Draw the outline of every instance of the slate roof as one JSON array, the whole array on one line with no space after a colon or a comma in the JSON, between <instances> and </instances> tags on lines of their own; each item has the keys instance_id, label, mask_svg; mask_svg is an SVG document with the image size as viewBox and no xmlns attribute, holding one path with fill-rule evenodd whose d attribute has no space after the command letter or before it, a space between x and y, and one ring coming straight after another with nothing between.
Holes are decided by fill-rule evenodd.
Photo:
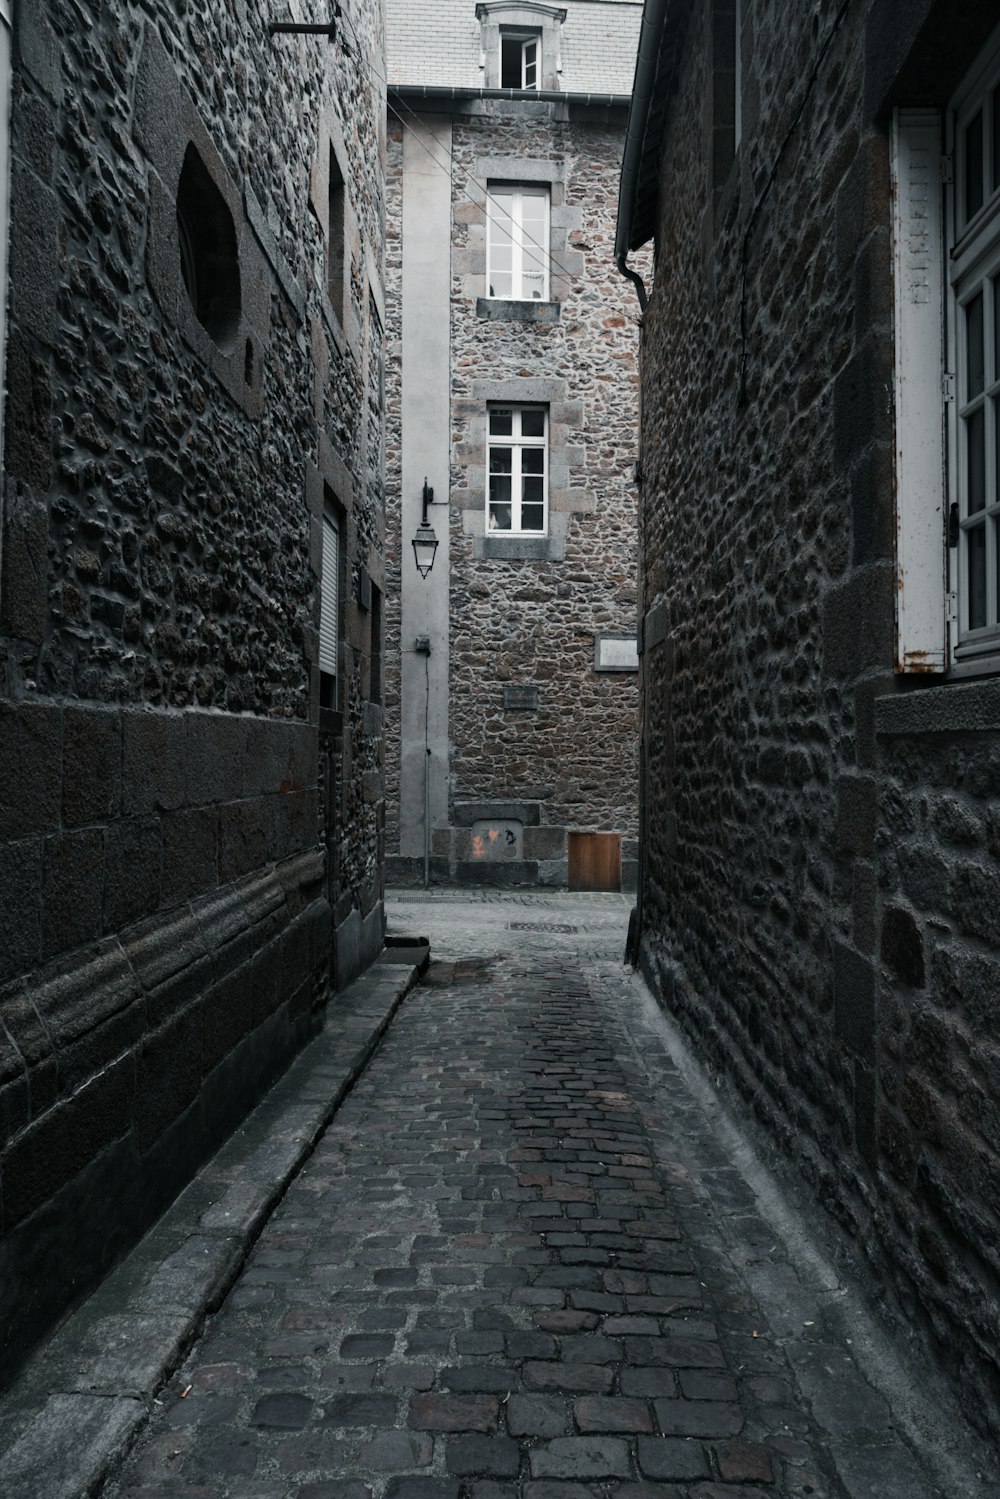
<instances>
[{"instance_id":1,"label":"slate roof","mask_svg":"<svg viewBox=\"0 0 1000 1499\"><path fill-rule=\"evenodd\" d=\"M387 0L387 75L390 86L451 86L478 89L485 85L479 65L481 36L475 0ZM639 0L545 0L568 11L561 35L562 74L559 87L566 93L631 94L642 5Z\"/></svg>"},{"instance_id":2,"label":"slate roof","mask_svg":"<svg viewBox=\"0 0 1000 1499\"><path fill-rule=\"evenodd\" d=\"M655 231L662 143L673 92L676 69L683 44L686 25L693 0L668 0L662 26L653 95L645 121L642 146L627 238L629 251L638 249L652 239ZM634 107L628 126L630 131L637 126Z\"/></svg>"}]
</instances>

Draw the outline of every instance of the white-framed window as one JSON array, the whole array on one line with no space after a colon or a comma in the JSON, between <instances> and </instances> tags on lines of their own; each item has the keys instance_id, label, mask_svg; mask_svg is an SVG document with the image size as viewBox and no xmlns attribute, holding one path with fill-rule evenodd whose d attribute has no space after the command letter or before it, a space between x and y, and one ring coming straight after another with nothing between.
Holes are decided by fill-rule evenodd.
<instances>
[{"instance_id":1,"label":"white-framed window","mask_svg":"<svg viewBox=\"0 0 1000 1499\"><path fill-rule=\"evenodd\" d=\"M500 31L500 87L535 91L539 85L539 74L541 39L539 32L519 33Z\"/></svg>"},{"instance_id":2,"label":"white-framed window","mask_svg":"<svg viewBox=\"0 0 1000 1499\"><path fill-rule=\"evenodd\" d=\"M497 405L489 407L487 526L489 532L516 535L544 535L547 531L548 488L547 479L547 409L541 405L519 406Z\"/></svg>"},{"instance_id":3,"label":"white-framed window","mask_svg":"<svg viewBox=\"0 0 1000 1499\"><path fill-rule=\"evenodd\" d=\"M947 313L949 366L954 376L954 399L949 402L949 585L956 599L950 623L952 656L955 667L1000 666L1000 335L1000 36L996 35L951 102L947 120L947 145L952 167L946 194L949 292Z\"/></svg>"},{"instance_id":4,"label":"white-framed window","mask_svg":"<svg viewBox=\"0 0 1000 1499\"><path fill-rule=\"evenodd\" d=\"M487 287L490 298L521 300L548 300L548 283L550 195L548 186L518 186L489 183L487 189Z\"/></svg>"},{"instance_id":5,"label":"white-framed window","mask_svg":"<svg viewBox=\"0 0 1000 1499\"><path fill-rule=\"evenodd\" d=\"M896 109L892 129L895 376L896 602L896 669L902 672L968 675L1000 670L1000 165L1000 27L942 114L938 109Z\"/></svg>"},{"instance_id":6,"label":"white-framed window","mask_svg":"<svg viewBox=\"0 0 1000 1499\"><path fill-rule=\"evenodd\" d=\"M340 531L338 520L330 509L325 508L322 522L322 546L320 596L319 664L320 672L320 702L322 707L336 710L338 706L338 687L340 632L340 570L341 564Z\"/></svg>"}]
</instances>

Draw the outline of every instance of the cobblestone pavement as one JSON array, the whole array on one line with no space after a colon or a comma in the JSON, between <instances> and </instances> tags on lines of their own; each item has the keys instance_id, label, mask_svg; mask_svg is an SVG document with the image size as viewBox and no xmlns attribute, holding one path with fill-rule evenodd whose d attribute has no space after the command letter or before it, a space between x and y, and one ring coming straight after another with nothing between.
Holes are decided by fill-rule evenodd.
<instances>
[{"instance_id":1,"label":"cobblestone pavement","mask_svg":"<svg viewBox=\"0 0 1000 1499\"><path fill-rule=\"evenodd\" d=\"M744 1258L768 1261L774 1238L678 1074L662 1067L655 1087L629 1022L635 982L620 966L629 902L614 898L418 902L403 894L389 907L397 926L430 931L437 955L423 984L403 1003L383 1044L265 1228L236 1287L188 1359L118 1478L105 1490L109 1499L638 1499L923 1499L939 1493L894 1429L885 1402L862 1378L822 1321L803 1316L801 1289L787 1296L795 1343L771 1326L714 1221L720 1209L743 1220ZM823 1430L814 1415L820 1368L828 1373Z\"/></svg>"}]
</instances>

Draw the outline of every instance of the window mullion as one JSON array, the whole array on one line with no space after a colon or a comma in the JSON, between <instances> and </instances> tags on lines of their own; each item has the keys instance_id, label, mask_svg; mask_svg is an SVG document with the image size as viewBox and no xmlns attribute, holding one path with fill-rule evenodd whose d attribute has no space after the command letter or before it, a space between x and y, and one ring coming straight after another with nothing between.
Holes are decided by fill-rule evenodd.
<instances>
[{"instance_id":1,"label":"window mullion","mask_svg":"<svg viewBox=\"0 0 1000 1499\"><path fill-rule=\"evenodd\" d=\"M519 443L515 442L512 448L512 529L516 532L521 532L522 528L521 509L521 448Z\"/></svg>"},{"instance_id":2,"label":"window mullion","mask_svg":"<svg viewBox=\"0 0 1000 1499\"><path fill-rule=\"evenodd\" d=\"M513 192L512 205L512 214L511 237L513 249L512 256L513 275L512 280L512 295L514 299L520 299L523 292L523 259L522 254L523 226L523 210L520 190Z\"/></svg>"}]
</instances>

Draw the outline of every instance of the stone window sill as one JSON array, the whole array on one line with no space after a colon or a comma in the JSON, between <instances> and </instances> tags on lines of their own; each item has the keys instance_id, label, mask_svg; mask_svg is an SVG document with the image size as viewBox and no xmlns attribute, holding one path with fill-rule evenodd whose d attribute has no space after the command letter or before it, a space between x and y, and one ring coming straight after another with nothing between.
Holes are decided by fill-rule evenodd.
<instances>
[{"instance_id":1,"label":"stone window sill","mask_svg":"<svg viewBox=\"0 0 1000 1499\"><path fill-rule=\"evenodd\" d=\"M553 323L560 318L560 303L555 301L527 300L508 300L479 297L476 304L476 317L490 321L536 323Z\"/></svg>"},{"instance_id":2,"label":"stone window sill","mask_svg":"<svg viewBox=\"0 0 1000 1499\"><path fill-rule=\"evenodd\" d=\"M565 539L553 537L501 536L488 534L473 537L473 555L478 560L491 560L510 561L514 560L543 561L561 560L565 555Z\"/></svg>"},{"instance_id":3,"label":"stone window sill","mask_svg":"<svg viewBox=\"0 0 1000 1499\"><path fill-rule=\"evenodd\" d=\"M924 690L890 694L877 698L875 702L875 729L878 736L893 737L934 733L959 733L995 731L1000 729L1000 678L929 688Z\"/></svg>"}]
</instances>

